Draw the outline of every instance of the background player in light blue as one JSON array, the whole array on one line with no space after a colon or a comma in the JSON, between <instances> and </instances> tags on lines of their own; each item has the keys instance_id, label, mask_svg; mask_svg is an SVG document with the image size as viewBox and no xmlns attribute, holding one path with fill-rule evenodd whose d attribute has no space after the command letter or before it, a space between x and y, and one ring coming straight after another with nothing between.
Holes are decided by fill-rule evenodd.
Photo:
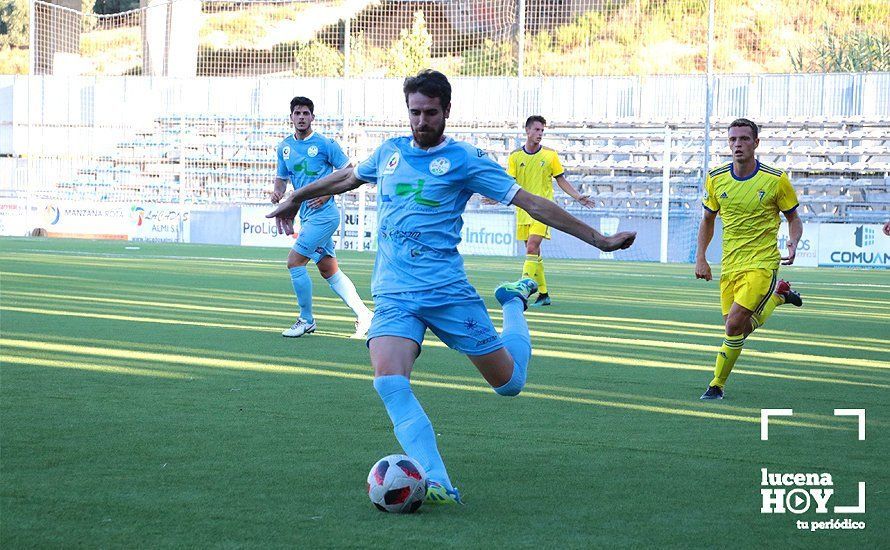
<instances>
[{"instance_id":1,"label":"background player in light blue","mask_svg":"<svg viewBox=\"0 0 890 550\"><path fill-rule=\"evenodd\" d=\"M312 311L312 282L306 268L310 259L314 261L320 273L334 291L356 315L354 338L363 338L369 329L373 314L361 300L352 281L338 268L332 236L340 226L340 212L330 194L306 201L299 209L300 232L287 260L287 265L300 311L298 320L281 334L286 337L298 337L315 331L316 324ZM349 160L336 142L313 131L314 105L309 98L297 96L290 101L290 115L295 131L277 146L277 174L271 199L272 203L279 203L289 183L299 189L337 169L349 166Z\"/></svg>"},{"instance_id":2,"label":"background player in light blue","mask_svg":"<svg viewBox=\"0 0 890 550\"><path fill-rule=\"evenodd\" d=\"M469 283L458 250L464 207L474 193L525 209L533 218L606 251L628 248L634 242L635 232L622 232L606 238L552 202L522 190L508 174L483 151L443 135L451 106L451 87L444 74L428 70L405 80L403 87L413 136L389 139L354 170L341 170L288 196L268 217L276 217L280 232L291 231L298 204L313 197L346 192L365 183L377 183L378 249L372 284L376 312L367 339L375 375L374 385L394 425L394 432L405 453L421 462L431 481L426 500L432 503L460 503L460 495L452 484L440 455L431 423L411 389L409 379L427 327L451 348L464 353L498 394L513 397L523 389L532 346L524 314L528 297L537 287L530 278L502 285L494 292L503 309L504 324L499 336L480 297Z\"/></svg>"}]
</instances>

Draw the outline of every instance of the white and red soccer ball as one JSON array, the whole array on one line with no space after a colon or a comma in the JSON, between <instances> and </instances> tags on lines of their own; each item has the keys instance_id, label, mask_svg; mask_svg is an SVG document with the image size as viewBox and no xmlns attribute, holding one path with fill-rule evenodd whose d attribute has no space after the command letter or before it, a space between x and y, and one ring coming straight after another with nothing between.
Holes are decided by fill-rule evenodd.
<instances>
[{"instance_id":1,"label":"white and red soccer ball","mask_svg":"<svg viewBox=\"0 0 890 550\"><path fill-rule=\"evenodd\" d=\"M379 460L371 469L367 478L369 499L378 509L385 512L402 513L414 513L425 500L428 485L426 473L421 465L415 460L405 455L389 455Z\"/></svg>"}]
</instances>

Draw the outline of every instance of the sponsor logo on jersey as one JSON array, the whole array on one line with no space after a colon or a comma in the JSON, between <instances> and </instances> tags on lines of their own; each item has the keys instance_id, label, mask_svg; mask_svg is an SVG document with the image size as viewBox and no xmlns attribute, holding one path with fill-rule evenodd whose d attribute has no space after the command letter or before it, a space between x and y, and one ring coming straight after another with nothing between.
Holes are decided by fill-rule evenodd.
<instances>
[{"instance_id":1,"label":"sponsor logo on jersey","mask_svg":"<svg viewBox=\"0 0 890 550\"><path fill-rule=\"evenodd\" d=\"M400 156L398 152L394 152L390 157L385 166L382 172L382 175L386 175L393 174L398 165L400 160Z\"/></svg>"},{"instance_id":2,"label":"sponsor logo on jersey","mask_svg":"<svg viewBox=\"0 0 890 550\"><path fill-rule=\"evenodd\" d=\"M308 159L302 159L301 161L293 166L292 171L296 174L301 172L309 176L316 176L320 174L320 171L312 171L308 166Z\"/></svg>"},{"instance_id":3,"label":"sponsor logo on jersey","mask_svg":"<svg viewBox=\"0 0 890 550\"><path fill-rule=\"evenodd\" d=\"M408 183L396 183L395 195L400 197L407 196L411 196L416 204L423 206L428 207L438 207L441 203L438 201L425 198L422 195L425 182L423 179L418 179L416 184Z\"/></svg>"},{"instance_id":4,"label":"sponsor logo on jersey","mask_svg":"<svg viewBox=\"0 0 890 550\"><path fill-rule=\"evenodd\" d=\"M447 158L439 157L430 162L429 167L430 173L436 176L441 176L447 173L450 169L450 162Z\"/></svg>"}]
</instances>

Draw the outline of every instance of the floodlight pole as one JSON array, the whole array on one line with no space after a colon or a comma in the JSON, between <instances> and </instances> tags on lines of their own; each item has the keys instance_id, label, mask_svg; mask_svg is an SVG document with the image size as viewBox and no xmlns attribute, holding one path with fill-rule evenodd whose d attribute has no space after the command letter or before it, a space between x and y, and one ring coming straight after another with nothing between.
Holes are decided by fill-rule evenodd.
<instances>
[{"instance_id":1,"label":"floodlight pole","mask_svg":"<svg viewBox=\"0 0 890 550\"><path fill-rule=\"evenodd\" d=\"M670 175L672 135L670 126L666 125L664 129L664 139L662 181L661 216L660 263L668 263L669 212L670 196Z\"/></svg>"},{"instance_id":2,"label":"floodlight pole","mask_svg":"<svg viewBox=\"0 0 890 550\"><path fill-rule=\"evenodd\" d=\"M27 78L27 105L26 122L27 126L26 141L25 214L25 226L30 232L31 226L33 196L33 186L36 185L34 154L32 150L33 142L32 99L36 96L31 90L36 72L36 40L36 0L30 0L29 5L29 68ZM13 110L13 120L15 120L15 110Z\"/></svg>"},{"instance_id":3,"label":"floodlight pole","mask_svg":"<svg viewBox=\"0 0 890 550\"><path fill-rule=\"evenodd\" d=\"M525 24L526 0L518 0L518 5L517 30L518 34L517 47L517 99L516 103L517 113L517 123L521 128L523 116L522 98L525 57Z\"/></svg>"},{"instance_id":4,"label":"floodlight pole","mask_svg":"<svg viewBox=\"0 0 890 550\"><path fill-rule=\"evenodd\" d=\"M710 137L712 106L713 84L714 17L715 13L715 0L709 0L708 33L706 76L706 98L704 128L704 143L703 176L708 172L710 156Z\"/></svg>"},{"instance_id":5,"label":"floodlight pole","mask_svg":"<svg viewBox=\"0 0 890 550\"><path fill-rule=\"evenodd\" d=\"M29 5L29 75L35 75L35 51L36 47L35 40L35 27L36 17L35 13L36 9L36 0L30 0Z\"/></svg>"},{"instance_id":6,"label":"floodlight pole","mask_svg":"<svg viewBox=\"0 0 890 550\"><path fill-rule=\"evenodd\" d=\"M349 130L351 115L351 95L350 91L352 87L350 80L351 44L351 17L346 16L344 20L344 27L343 48L344 52L343 83L342 108L341 143L349 150ZM347 219L345 217L343 223L341 223L339 233L340 235L339 244L340 249L345 248ZM340 207L345 211L346 198L341 201ZM363 227L359 224L358 233L363 232ZM360 196L360 201L365 199ZM359 206L360 210L364 206Z\"/></svg>"}]
</instances>

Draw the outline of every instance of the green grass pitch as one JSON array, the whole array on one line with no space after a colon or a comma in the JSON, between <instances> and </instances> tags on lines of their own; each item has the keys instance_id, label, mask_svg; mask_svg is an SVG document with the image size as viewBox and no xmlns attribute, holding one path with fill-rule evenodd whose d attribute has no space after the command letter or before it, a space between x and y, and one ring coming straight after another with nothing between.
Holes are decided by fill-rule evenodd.
<instances>
[{"instance_id":1,"label":"green grass pitch","mask_svg":"<svg viewBox=\"0 0 890 550\"><path fill-rule=\"evenodd\" d=\"M717 282L695 281L691 265L546 260L554 306L527 313L535 348L526 391L515 400L495 396L465 357L444 347L430 334L414 371L413 387L433 422L449 472L467 500L463 508L424 507L412 517L381 514L367 500L364 477L377 458L400 450L372 381L365 343L347 338L354 319L312 268L318 333L293 341L279 335L296 317L283 249L10 238L0 240L0 356L0 545L4 547L494 547L887 547L890 403L890 278L888 272L789 268L780 272L804 295L804 308L781 307L747 343L722 402L700 402L722 334ZM866 514L761 514L761 467L773 472L831 473L835 492L828 506L857 504L857 482L867 482ZM518 277L521 259L467 257L467 270L499 326L501 317L491 290L501 281ZM373 256L343 253L341 265L367 299ZM867 522L865 531L804 531L795 522L847 518ZM771 422L770 441L760 441L760 408L792 408L795 416ZM857 418L833 416L834 408L866 408L867 438L857 440Z\"/></svg>"}]
</instances>

